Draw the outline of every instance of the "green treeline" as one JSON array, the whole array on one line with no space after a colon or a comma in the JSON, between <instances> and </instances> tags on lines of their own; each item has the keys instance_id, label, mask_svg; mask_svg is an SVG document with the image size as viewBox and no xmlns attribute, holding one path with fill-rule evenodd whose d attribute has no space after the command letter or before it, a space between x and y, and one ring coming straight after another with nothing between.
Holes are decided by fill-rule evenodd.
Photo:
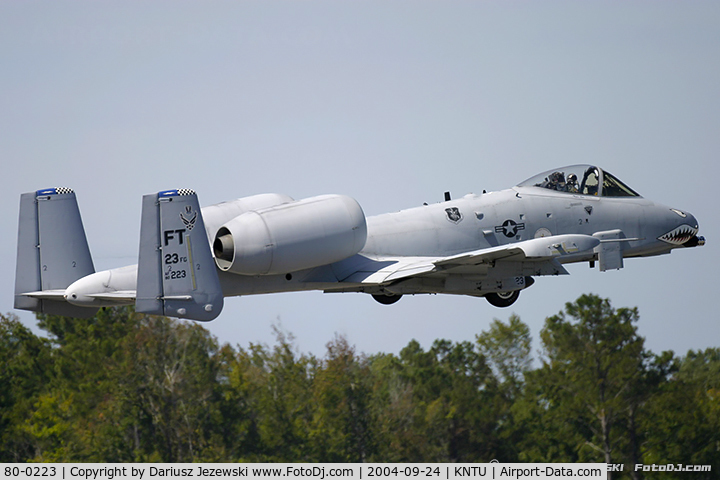
<instances>
[{"instance_id":1,"label":"green treeline","mask_svg":"<svg viewBox=\"0 0 720 480\"><path fill-rule=\"evenodd\" d=\"M299 353L290 336L277 330L275 345L222 346L200 324L138 314L124 308L102 310L90 320L39 315L39 324L49 338L38 337L11 315L0 319L0 462L51 461L98 462L189 462L193 461L310 462L485 462L495 458L502 462L593 462L626 463L625 476L631 478L634 463L712 464L713 472L720 471L720 347L679 357L668 351L658 355L648 351L637 331L638 309L613 308L608 300L586 294L546 321L534 356L528 328L517 316L494 322L472 342L436 341L428 351L412 340L399 354L363 355L340 336L329 342L323 358Z\"/></svg>"}]
</instances>

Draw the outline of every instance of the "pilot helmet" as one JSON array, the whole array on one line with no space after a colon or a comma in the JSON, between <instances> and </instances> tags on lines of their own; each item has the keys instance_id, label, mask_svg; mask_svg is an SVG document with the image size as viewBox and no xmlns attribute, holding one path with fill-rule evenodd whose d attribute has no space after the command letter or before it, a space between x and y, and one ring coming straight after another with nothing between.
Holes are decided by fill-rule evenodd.
<instances>
[{"instance_id":1,"label":"pilot helmet","mask_svg":"<svg viewBox=\"0 0 720 480\"><path fill-rule=\"evenodd\" d=\"M572 173L568 175L567 179L568 183L573 183L577 182L577 176L573 173Z\"/></svg>"}]
</instances>

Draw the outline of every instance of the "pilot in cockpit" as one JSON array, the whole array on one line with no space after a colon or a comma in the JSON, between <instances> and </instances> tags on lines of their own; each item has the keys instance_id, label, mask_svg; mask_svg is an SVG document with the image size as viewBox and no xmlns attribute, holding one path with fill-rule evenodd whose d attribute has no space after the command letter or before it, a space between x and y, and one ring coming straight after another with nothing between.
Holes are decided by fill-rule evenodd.
<instances>
[{"instance_id":1,"label":"pilot in cockpit","mask_svg":"<svg viewBox=\"0 0 720 480\"><path fill-rule=\"evenodd\" d=\"M577 176L573 173L572 173L567 176L566 191L570 193L578 193L579 189L579 188L577 180Z\"/></svg>"},{"instance_id":2,"label":"pilot in cockpit","mask_svg":"<svg viewBox=\"0 0 720 480\"><path fill-rule=\"evenodd\" d=\"M563 191L565 187L565 178L563 173L557 171L549 175L547 179L538 186L549 189L553 190Z\"/></svg>"}]
</instances>

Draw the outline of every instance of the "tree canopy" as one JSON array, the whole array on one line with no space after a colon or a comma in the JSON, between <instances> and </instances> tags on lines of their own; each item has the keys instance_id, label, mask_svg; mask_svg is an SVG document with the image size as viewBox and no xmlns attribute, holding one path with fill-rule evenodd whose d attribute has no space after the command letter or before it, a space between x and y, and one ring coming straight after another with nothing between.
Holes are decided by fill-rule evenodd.
<instances>
[{"instance_id":1,"label":"tree canopy","mask_svg":"<svg viewBox=\"0 0 720 480\"><path fill-rule=\"evenodd\" d=\"M37 336L10 314L0 318L0 462L53 461L100 462L162 461L375 462L517 462L543 461L625 463L624 477L640 478L632 466L637 463L711 464L716 472L720 467L720 347L685 354L648 352L636 329L640 316L636 308L614 308L609 300L585 294L548 319L540 335L539 357L534 359L529 328L514 314L506 322L495 320L472 341L456 342L438 339L427 351L414 339L398 354L362 355L341 335L330 340L323 358L299 352L290 334L277 329L275 345L223 346L198 323L137 314L130 308L104 309L90 320L38 315L38 324L48 336Z\"/></svg>"}]
</instances>

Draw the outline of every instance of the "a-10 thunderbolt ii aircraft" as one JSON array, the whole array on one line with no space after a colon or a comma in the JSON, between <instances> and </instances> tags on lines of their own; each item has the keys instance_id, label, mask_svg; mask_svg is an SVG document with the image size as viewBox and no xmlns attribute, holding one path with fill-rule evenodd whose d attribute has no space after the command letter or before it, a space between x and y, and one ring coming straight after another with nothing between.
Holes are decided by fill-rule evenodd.
<instances>
[{"instance_id":1,"label":"a-10 thunderbolt ii aircraft","mask_svg":"<svg viewBox=\"0 0 720 480\"><path fill-rule=\"evenodd\" d=\"M594 165L575 165L544 172L508 190L464 197L439 203L366 218L357 201L344 195L324 195L297 201L283 194L256 195L200 209L196 194L190 190L170 190L143 196L138 265L95 272L75 196L71 189L54 188L21 195L14 308L82 318L93 315L99 307L134 304L138 312L207 321L216 318L222 310L224 297L307 290L369 293L382 304L392 304L406 294L453 294L485 297L493 306L506 307L516 302L520 291L534 284L533 277L568 274L564 264L581 262L598 263L600 271L623 268L623 258L669 254L673 249L703 245L705 240L697 235L699 224L692 214L646 200L616 177Z\"/></svg>"}]
</instances>

